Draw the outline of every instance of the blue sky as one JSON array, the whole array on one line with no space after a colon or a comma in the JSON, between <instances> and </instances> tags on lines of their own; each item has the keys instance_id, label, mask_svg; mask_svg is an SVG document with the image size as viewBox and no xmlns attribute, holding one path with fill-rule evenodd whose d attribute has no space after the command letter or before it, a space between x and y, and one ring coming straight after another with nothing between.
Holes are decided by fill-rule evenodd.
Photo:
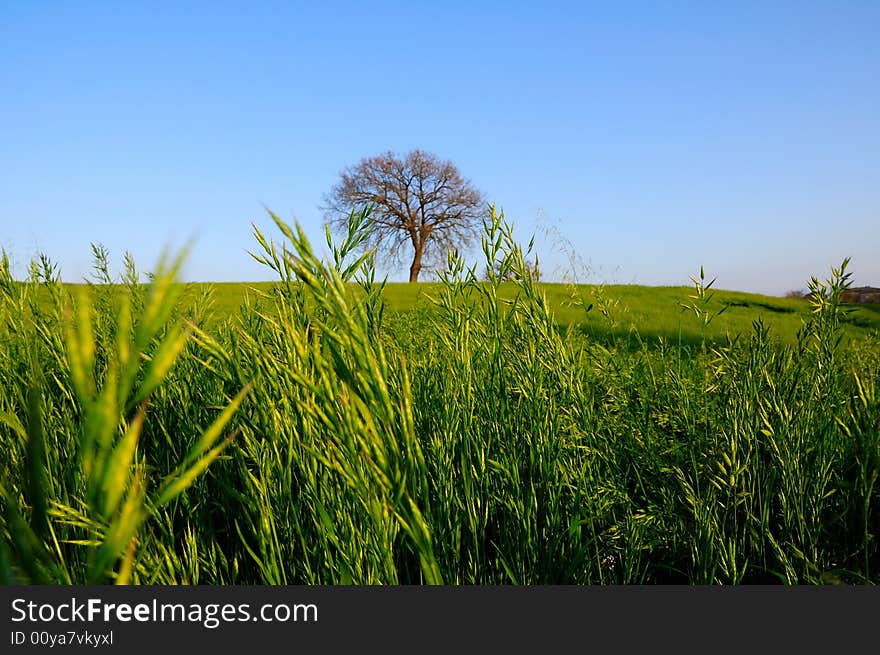
<instances>
[{"instance_id":1,"label":"blue sky","mask_svg":"<svg viewBox=\"0 0 880 655\"><path fill-rule=\"evenodd\" d=\"M102 243L118 264L126 250L148 271L165 245L176 247L196 238L185 272L189 280L261 280L272 276L249 257L252 221L272 232L263 206L300 221L317 242L322 235L320 203L342 169L368 155L420 147L450 160L507 213L524 242L535 232L544 271L561 277L568 265L562 237L589 269L577 271L582 281L682 285L703 265L718 287L782 294L850 256L857 285L880 283L880 2L609 2L605 3L411 2L402 3L58 2L0 0L0 242L21 272L39 250L60 263L64 280L77 281L90 272L90 242Z\"/></svg>"}]
</instances>

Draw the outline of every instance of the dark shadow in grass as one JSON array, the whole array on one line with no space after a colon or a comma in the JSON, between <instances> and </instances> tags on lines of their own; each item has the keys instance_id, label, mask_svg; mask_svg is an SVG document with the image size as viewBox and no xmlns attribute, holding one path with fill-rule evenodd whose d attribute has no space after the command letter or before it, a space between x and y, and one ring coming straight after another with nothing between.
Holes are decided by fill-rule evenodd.
<instances>
[{"instance_id":1,"label":"dark shadow in grass","mask_svg":"<svg viewBox=\"0 0 880 655\"><path fill-rule=\"evenodd\" d=\"M872 303L865 303L861 304L848 304L844 305L847 312L845 322L849 324L860 328L880 330L880 304Z\"/></svg>"},{"instance_id":2,"label":"dark shadow in grass","mask_svg":"<svg viewBox=\"0 0 880 655\"><path fill-rule=\"evenodd\" d=\"M581 324L575 328L578 333L586 338L597 342L605 346L611 346L633 352L645 349L656 350L672 348L693 349L700 349L705 339L698 333L689 331L673 332L649 329L641 330L637 333L626 328L605 326L597 324ZM707 337L704 342L707 348L728 345L727 337Z\"/></svg>"},{"instance_id":3,"label":"dark shadow in grass","mask_svg":"<svg viewBox=\"0 0 880 655\"><path fill-rule=\"evenodd\" d=\"M876 322L869 317L862 315L852 315L847 318L845 322L851 325L862 328L869 328L874 327Z\"/></svg>"},{"instance_id":4,"label":"dark shadow in grass","mask_svg":"<svg viewBox=\"0 0 880 655\"><path fill-rule=\"evenodd\" d=\"M874 313L880 315L880 303L862 303L860 304L846 304L845 307L849 309L862 310L867 312Z\"/></svg>"},{"instance_id":5,"label":"dark shadow in grass","mask_svg":"<svg viewBox=\"0 0 880 655\"><path fill-rule=\"evenodd\" d=\"M771 304L757 301L737 300L723 301L724 305L731 307L758 308L775 313L790 314L795 313L795 309L788 307Z\"/></svg>"}]
</instances>

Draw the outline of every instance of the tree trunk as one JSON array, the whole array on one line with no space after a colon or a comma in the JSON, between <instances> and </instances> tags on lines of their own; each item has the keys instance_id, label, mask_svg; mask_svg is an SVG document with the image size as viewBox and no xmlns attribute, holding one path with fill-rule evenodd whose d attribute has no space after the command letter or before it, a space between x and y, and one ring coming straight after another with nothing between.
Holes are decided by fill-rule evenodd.
<instances>
[{"instance_id":1,"label":"tree trunk","mask_svg":"<svg viewBox=\"0 0 880 655\"><path fill-rule=\"evenodd\" d=\"M415 247L415 254L410 269L410 275L409 282L412 283L418 282L418 278L422 267L422 257L424 245L420 244Z\"/></svg>"}]
</instances>

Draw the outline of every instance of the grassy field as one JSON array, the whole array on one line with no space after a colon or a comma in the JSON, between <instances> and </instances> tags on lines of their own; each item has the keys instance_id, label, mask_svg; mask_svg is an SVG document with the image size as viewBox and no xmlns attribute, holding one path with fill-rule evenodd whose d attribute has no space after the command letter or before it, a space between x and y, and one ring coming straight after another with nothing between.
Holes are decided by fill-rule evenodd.
<instances>
[{"instance_id":1,"label":"grassy field","mask_svg":"<svg viewBox=\"0 0 880 655\"><path fill-rule=\"evenodd\" d=\"M674 345L700 345L705 339L712 343L723 343L727 338L751 333L753 321L759 318L770 328L775 337L790 345L796 343L797 333L812 312L808 299L781 298L733 291L717 291L708 305L709 311L721 314L703 329L692 313L681 307L692 302L693 286L655 287L632 285L578 285L559 283L538 283L537 290L544 294L558 326L563 329L571 328L589 337L609 342L656 345L660 338ZM248 297L254 299L269 292L276 283L198 283L189 285L183 299L211 294L211 308L206 318L208 325L238 313ZM388 283L383 296L388 313L424 314L432 311L432 299L442 293L443 285L439 283ZM880 329L880 305L851 305L846 307L844 332L849 336L862 337ZM498 286L499 298L510 299L517 294L517 284L506 282Z\"/></svg>"},{"instance_id":2,"label":"grassy field","mask_svg":"<svg viewBox=\"0 0 880 655\"><path fill-rule=\"evenodd\" d=\"M7 583L364 584L880 583L880 395L880 340L876 307L844 307L839 298L849 279L843 265L824 284L814 280L808 301L709 290L698 278L693 288L587 287L535 284L508 227L496 217L484 236L485 270L499 271L485 280L453 256L439 284L385 286L376 281L368 256L359 256L363 225L335 246L331 263L319 261L302 235L278 220L284 248L256 233L256 250L279 281L260 285L181 285L174 282L179 261L160 262L150 286L137 285L133 274L115 285L60 285L46 262L22 285L0 266L0 498L0 581Z\"/></svg>"}]
</instances>

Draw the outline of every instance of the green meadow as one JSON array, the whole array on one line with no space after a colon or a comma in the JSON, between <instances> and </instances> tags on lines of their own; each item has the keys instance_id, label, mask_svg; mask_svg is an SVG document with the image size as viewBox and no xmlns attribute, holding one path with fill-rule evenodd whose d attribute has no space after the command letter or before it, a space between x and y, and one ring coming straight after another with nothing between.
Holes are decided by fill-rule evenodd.
<instances>
[{"instance_id":1,"label":"green meadow","mask_svg":"<svg viewBox=\"0 0 880 655\"><path fill-rule=\"evenodd\" d=\"M256 231L253 249L273 283L180 284L180 258L163 258L142 285L130 261L121 279L110 279L106 256L96 251L96 284L69 285L59 282L49 261L37 262L27 283L14 281L4 257L0 280L0 582L57 584L875 584L880 581L880 309L840 302L850 279L845 266L816 274L806 299L785 299L718 290L699 276L683 287L595 286L537 283L509 226L494 215L483 236L483 263L472 268L453 253L438 283L383 284L363 248L367 226L356 224L323 261L300 231L278 220L275 240Z\"/></svg>"},{"instance_id":2,"label":"green meadow","mask_svg":"<svg viewBox=\"0 0 880 655\"><path fill-rule=\"evenodd\" d=\"M724 290L716 290L707 308L714 313L723 312L704 329L691 310L683 309L691 302L694 286L658 287L631 285L594 285L555 283L537 283L536 288L545 295L557 325L599 340L658 345L661 340L672 345L700 345L704 339L715 344L749 333L755 320L759 318L770 328L776 339L794 345L798 331L810 317L811 305L807 299L784 298ZM207 323L221 321L240 311L248 298L257 299L278 285L271 282L252 283L190 283L184 297L196 298L209 293L212 307L206 318ZM417 284L387 283L383 296L387 313L417 316L432 312L432 300L442 292L442 283L425 282ZM872 304L856 305L848 305L844 329L848 336L866 336L880 328L880 306ZM499 298L510 299L517 294L517 286L509 281L498 285ZM352 284L352 292L357 293L357 286Z\"/></svg>"}]
</instances>

